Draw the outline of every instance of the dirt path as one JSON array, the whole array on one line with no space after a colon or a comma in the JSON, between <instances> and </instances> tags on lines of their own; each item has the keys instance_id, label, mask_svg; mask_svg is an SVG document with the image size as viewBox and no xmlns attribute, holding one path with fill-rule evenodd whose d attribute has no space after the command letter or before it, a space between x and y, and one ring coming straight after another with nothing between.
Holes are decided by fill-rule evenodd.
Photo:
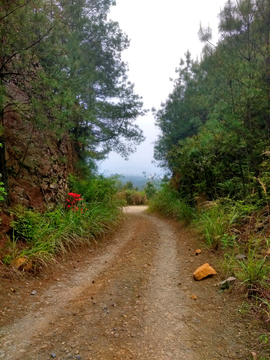
<instances>
[{"instance_id":1,"label":"dirt path","mask_svg":"<svg viewBox=\"0 0 270 360\"><path fill-rule=\"evenodd\" d=\"M229 292L220 292L218 287L214 286L220 279L216 277L197 282L193 280L192 274L196 268L206 262L213 264L214 260L206 250L198 257L193 254L199 244L189 231L176 224L142 213L143 207L127 208L127 217L122 226L112 238L97 249L85 249L66 262L65 266L57 265L54 270L39 278L27 280L23 287L20 282L3 278L0 297L0 359L17 360L75 359L79 360L134 359L146 360L155 359L165 360L170 359L202 360L249 359L260 334L248 316L243 317L239 311L240 304L233 300ZM197 296L197 300L190 299L193 294ZM34 289L36 294L30 295Z\"/></svg>"}]
</instances>

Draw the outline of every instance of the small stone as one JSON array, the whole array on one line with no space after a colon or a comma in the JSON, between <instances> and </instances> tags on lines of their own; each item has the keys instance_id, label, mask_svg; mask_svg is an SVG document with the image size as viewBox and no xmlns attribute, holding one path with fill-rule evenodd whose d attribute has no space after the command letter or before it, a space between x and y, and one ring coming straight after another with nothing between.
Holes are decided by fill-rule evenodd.
<instances>
[{"instance_id":1,"label":"small stone","mask_svg":"<svg viewBox=\"0 0 270 360\"><path fill-rule=\"evenodd\" d=\"M202 253L201 249L198 249L195 251L195 255L198 255Z\"/></svg>"},{"instance_id":2,"label":"small stone","mask_svg":"<svg viewBox=\"0 0 270 360\"><path fill-rule=\"evenodd\" d=\"M222 290L229 289L230 286L232 282L236 280L236 278L234 277L229 277L229 278L217 284L217 285L221 287Z\"/></svg>"},{"instance_id":3,"label":"small stone","mask_svg":"<svg viewBox=\"0 0 270 360\"><path fill-rule=\"evenodd\" d=\"M52 353L51 356L52 358L56 358L56 354L54 353Z\"/></svg>"},{"instance_id":4,"label":"small stone","mask_svg":"<svg viewBox=\"0 0 270 360\"><path fill-rule=\"evenodd\" d=\"M83 359L82 358L80 355L76 355L76 359L79 360Z\"/></svg>"},{"instance_id":5,"label":"small stone","mask_svg":"<svg viewBox=\"0 0 270 360\"><path fill-rule=\"evenodd\" d=\"M257 359L257 353L255 352L251 352L252 358L255 360Z\"/></svg>"},{"instance_id":6,"label":"small stone","mask_svg":"<svg viewBox=\"0 0 270 360\"><path fill-rule=\"evenodd\" d=\"M191 299L196 300L197 298L197 296L195 295L191 295Z\"/></svg>"},{"instance_id":7,"label":"small stone","mask_svg":"<svg viewBox=\"0 0 270 360\"><path fill-rule=\"evenodd\" d=\"M243 260L247 258L246 255L242 254L238 254L240 255L236 255L235 258L237 260Z\"/></svg>"},{"instance_id":8,"label":"small stone","mask_svg":"<svg viewBox=\"0 0 270 360\"><path fill-rule=\"evenodd\" d=\"M256 231L257 230L258 231L264 228L265 226L266 225L262 222L261 222L259 223L255 226Z\"/></svg>"},{"instance_id":9,"label":"small stone","mask_svg":"<svg viewBox=\"0 0 270 360\"><path fill-rule=\"evenodd\" d=\"M31 293L31 295L36 295L37 293L36 289L35 291L34 289Z\"/></svg>"},{"instance_id":10,"label":"small stone","mask_svg":"<svg viewBox=\"0 0 270 360\"><path fill-rule=\"evenodd\" d=\"M196 280L201 280L211 275L213 275L217 274L215 270L207 263L205 263L194 272L193 275Z\"/></svg>"},{"instance_id":11,"label":"small stone","mask_svg":"<svg viewBox=\"0 0 270 360\"><path fill-rule=\"evenodd\" d=\"M32 265L33 265L31 260L30 260L25 257L21 257L23 258L19 258L13 261L11 265L17 269L20 270L30 271L32 269Z\"/></svg>"},{"instance_id":12,"label":"small stone","mask_svg":"<svg viewBox=\"0 0 270 360\"><path fill-rule=\"evenodd\" d=\"M25 262L28 260L25 258L19 258L15 260L14 260L11 265L18 269L21 268L22 265L26 263Z\"/></svg>"},{"instance_id":13,"label":"small stone","mask_svg":"<svg viewBox=\"0 0 270 360\"><path fill-rule=\"evenodd\" d=\"M230 277L225 280L219 283L218 285L222 285L228 283L230 283L236 280L236 278L234 277Z\"/></svg>"}]
</instances>

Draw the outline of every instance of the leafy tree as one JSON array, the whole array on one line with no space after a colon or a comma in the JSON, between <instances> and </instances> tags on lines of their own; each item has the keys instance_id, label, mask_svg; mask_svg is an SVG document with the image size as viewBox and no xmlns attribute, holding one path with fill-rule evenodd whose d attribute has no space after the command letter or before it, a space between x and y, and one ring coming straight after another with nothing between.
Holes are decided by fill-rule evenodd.
<instances>
[{"instance_id":1,"label":"leafy tree","mask_svg":"<svg viewBox=\"0 0 270 360\"><path fill-rule=\"evenodd\" d=\"M224 196L243 198L252 192L260 198L261 192L256 179L260 177L263 154L269 146L269 91L270 87L269 76L269 45L270 1L259 1L243 0L233 2L229 0L220 14L220 40L217 46L211 45L211 30L200 28L199 37L205 44L202 61L197 64L186 58L192 65L190 73L181 69L174 89L166 103L156 114L157 123L162 133L155 145L155 158L159 161L161 166L167 166L173 174L173 178L179 180L179 190L185 197L188 193L191 198L204 191L211 199ZM194 129L194 113L198 120Z\"/></svg>"},{"instance_id":2,"label":"leafy tree","mask_svg":"<svg viewBox=\"0 0 270 360\"><path fill-rule=\"evenodd\" d=\"M57 4L53 2L49 3L45 0L29 1L15 0L11 2L5 0L0 6L0 29L1 51L0 60L1 98L0 102L1 122L3 131L0 140L3 144L0 154L0 168L6 188L8 189L8 177L5 159L5 130L10 114L15 114L26 123L31 123L32 132L38 128L43 131L52 130L59 143L67 132L72 139L81 161L93 164L94 159L102 159L113 149L126 158L144 138L142 132L134 122L139 115L144 115L143 105L140 97L134 93L134 86L128 81L126 64L121 60L121 52L128 47L129 41L116 22L107 20L107 15L114 1L110 0L62 0ZM31 132L27 143L31 142Z\"/></svg>"}]
</instances>

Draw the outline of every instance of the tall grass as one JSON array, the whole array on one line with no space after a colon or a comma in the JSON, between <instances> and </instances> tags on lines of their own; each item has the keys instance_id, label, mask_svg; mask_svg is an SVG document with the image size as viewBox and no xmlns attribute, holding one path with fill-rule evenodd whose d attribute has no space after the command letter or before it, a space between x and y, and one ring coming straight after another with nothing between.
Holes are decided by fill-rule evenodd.
<instances>
[{"instance_id":1,"label":"tall grass","mask_svg":"<svg viewBox=\"0 0 270 360\"><path fill-rule=\"evenodd\" d=\"M34 258L38 260L47 261L56 254L65 252L69 249L83 243L89 243L91 242L118 225L122 216L121 206L122 204L117 201L105 203L97 203L85 204L88 208L83 214L79 211L71 211L59 206L54 212L48 212L43 214L26 209L22 207L17 207L13 212L16 218L12 224L15 237L24 240L26 246L23 251L16 256L21 257Z\"/></svg>"},{"instance_id":2,"label":"tall grass","mask_svg":"<svg viewBox=\"0 0 270 360\"><path fill-rule=\"evenodd\" d=\"M146 205L148 201L147 202L147 197L145 192L144 191L128 190L122 190L117 193L117 198L120 199L124 200L126 205Z\"/></svg>"},{"instance_id":3,"label":"tall grass","mask_svg":"<svg viewBox=\"0 0 270 360\"><path fill-rule=\"evenodd\" d=\"M173 218L182 221L186 224L190 223L194 215L194 209L183 199L179 198L179 195L174 191L166 184L149 203L149 211L157 213L165 217L169 218Z\"/></svg>"},{"instance_id":4,"label":"tall grass","mask_svg":"<svg viewBox=\"0 0 270 360\"><path fill-rule=\"evenodd\" d=\"M14 258L24 257L39 262L46 262L53 258L56 254L62 253L83 243L90 243L97 240L100 236L118 225L121 222L123 201L116 198L117 185L114 178L110 179L99 176L85 181L79 181L73 178L71 182L74 190L82 195L84 206L79 202L73 207L67 207L66 204L59 204L55 210L41 213L18 206L11 211L14 217L12 224L13 230L13 238L9 247L10 251L7 250L4 255L4 263L11 263ZM14 252L14 246L18 248Z\"/></svg>"}]
</instances>

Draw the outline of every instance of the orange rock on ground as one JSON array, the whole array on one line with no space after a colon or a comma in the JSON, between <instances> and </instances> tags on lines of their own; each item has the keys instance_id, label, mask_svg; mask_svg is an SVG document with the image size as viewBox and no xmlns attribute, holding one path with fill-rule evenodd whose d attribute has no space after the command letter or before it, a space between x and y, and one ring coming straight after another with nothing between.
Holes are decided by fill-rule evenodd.
<instances>
[{"instance_id":1,"label":"orange rock on ground","mask_svg":"<svg viewBox=\"0 0 270 360\"><path fill-rule=\"evenodd\" d=\"M18 270L23 269L27 271L30 271L32 268L32 261L27 259L28 258L22 257L24 258L19 258L13 261L11 265L18 269Z\"/></svg>"},{"instance_id":2,"label":"orange rock on ground","mask_svg":"<svg viewBox=\"0 0 270 360\"><path fill-rule=\"evenodd\" d=\"M195 271L193 275L196 280L201 280L206 277L210 275L214 275L217 274L215 270L207 263L206 263L200 267Z\"/></svg>"},{"instance_id":3,"label":"orange rock on ground","mask_svg":"<svg viewBox=\"0 0 270 360\"><path fill-rule=\"evenodd\" d=\"M195 252L195 255L201 254L202 253L201 249L197 249Z\"/></svg>"}]
</instances>

